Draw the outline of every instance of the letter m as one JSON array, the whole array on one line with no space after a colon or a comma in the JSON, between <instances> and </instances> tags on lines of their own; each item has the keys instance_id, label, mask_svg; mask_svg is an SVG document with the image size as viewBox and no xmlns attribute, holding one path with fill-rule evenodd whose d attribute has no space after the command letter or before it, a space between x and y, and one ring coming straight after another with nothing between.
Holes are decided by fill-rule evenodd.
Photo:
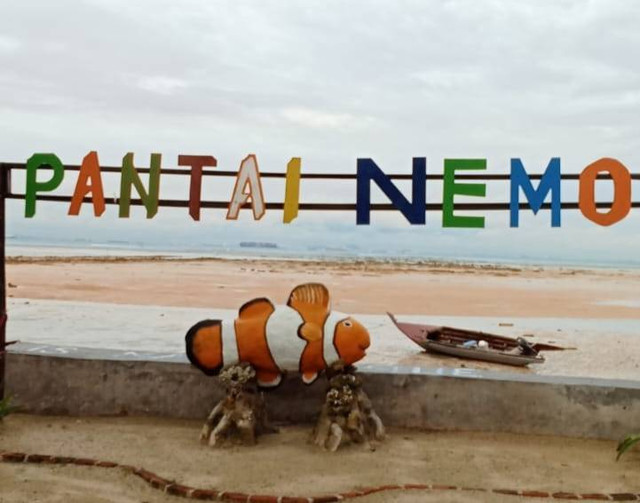
<instances>
[{"instance_id":1,"label":"letter m","mask_svg":"<svg viewBox=\"0 0 640 503\"><path fill-rule=\"evenodd\" d=\"M412 202L409 202L399 190L375 163L372 159L357 159L357 200L356 209L358 225L369 225L370 221L371 199L370 182L374 181L391 202L394 207L400 210L404 217L413 225L424 225L426 220L425 216L426 204L426 158L413 158L412 187Z\"/></svg>"},{"instance_id":2,"label":"letter m","mask_svg":"<svg viewBox=\"0 0 640 503\"><path fill-rule=\"evenodd\" d=\"M511 159L511 171L510 178L511 182L510 199L510 227L519 227L519 211L520 207L519 200L520 188L523 191L534 214L537 214L541 208L546 197L551 191L551 223L552 227L560 227L561 223L561 185L560 158L552 158L549 163L541 179L537 189L534 189L531 180L519 158Z\"/></svg>"}]
</instances>

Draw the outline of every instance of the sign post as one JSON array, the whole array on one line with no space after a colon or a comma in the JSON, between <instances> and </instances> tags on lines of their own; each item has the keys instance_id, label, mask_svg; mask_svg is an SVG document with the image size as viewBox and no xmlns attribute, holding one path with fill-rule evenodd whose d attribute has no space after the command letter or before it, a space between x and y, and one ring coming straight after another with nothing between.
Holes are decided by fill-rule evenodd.
<instances>
[{"instance_id":1,"label":"sign post","mask_svg":"<svg viewBox=\"0 0 640 503\"><path fill-rule=\"evenodd\" d=\"M0 163L0 400L4 399L5 391L5 368L6 346L6 326L7 322L6 293L7 283L6 279L5 256L5 230L6 210L5 206L6 196L9 192L10 176L10 170L6 169L2 163Z\"/></svg>"}]
</instances>

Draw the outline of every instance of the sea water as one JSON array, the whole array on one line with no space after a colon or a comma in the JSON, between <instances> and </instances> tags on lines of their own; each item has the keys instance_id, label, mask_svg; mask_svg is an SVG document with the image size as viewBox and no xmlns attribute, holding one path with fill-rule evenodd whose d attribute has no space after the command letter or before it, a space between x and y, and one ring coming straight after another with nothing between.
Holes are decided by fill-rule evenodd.
<instances>
[{"instance_id":1,"label":"sea water","mask_svg":"<svg viewBox=\"0 0 640 503\"><path fill-rule=\"evenodd\" d=\"M123 257L142 257L160 256L177 259L205 258L311 260L334 261L409 262L442 263L492 265L511 267L556 267L596 269L640 269L640 261L618 260L609 256L602 260L585 259L578 256L568 259L537 257L481 257L470 255L461 255L453 256L442 254L379 251L362 251L328 247L317 247L311 250L298 247L290 247L281 245L263 246L259 243L248 247L242 242L217 245L197 246L145 244L124 241L88 243L82 240L54 242L29 239L14 239L10 235L7 239L6 251L7 257L100 257L104 256Z\"/></svg>"}]
</instances>

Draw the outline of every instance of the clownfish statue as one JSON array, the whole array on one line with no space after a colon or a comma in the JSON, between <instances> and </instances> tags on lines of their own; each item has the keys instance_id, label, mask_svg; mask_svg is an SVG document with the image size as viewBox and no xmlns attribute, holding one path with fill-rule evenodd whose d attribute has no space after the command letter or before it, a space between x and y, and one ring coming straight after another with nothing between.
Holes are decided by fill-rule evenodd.
<instances>
[{"instance_id":1,"label":"clownfish statue","mask_svg":"<svg viewBox=\"0 0 640 503\"><path fill-rule=\"evenodd\" d=\"M297 286L291 293L286 306L276 306L266 298L258 298L243 304L236 320L203 320L189 329L186 335L186 352L191 363L207 375L217 375L225 366L237 363L249 363L254 367L259 386L268 388L278 386L287 371L299 371L305 384L311 384L331 364L339 360L349 365L361 360L370 344L369 333L363 325L347 315L331 311L329 292L323 284L309 283Z\"/></svg>"}]
</instances>

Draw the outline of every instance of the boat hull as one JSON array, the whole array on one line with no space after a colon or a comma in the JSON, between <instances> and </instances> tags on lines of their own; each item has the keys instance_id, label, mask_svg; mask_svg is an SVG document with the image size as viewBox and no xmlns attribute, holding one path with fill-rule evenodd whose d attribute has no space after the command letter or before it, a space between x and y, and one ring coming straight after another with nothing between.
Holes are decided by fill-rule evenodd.
<instances>
[{"instance_id":1,"label":"boat hull","mask_svg":"<svg viewBox=\"0 0 640 503\"><path fill-rule=\"evenodd\" d=\"M477 349L457 347L446 344L442 344L430 341L427 341L423 344L418 344L429 352L439 353L457 357L503 364L514 366L525 366L529 364L544 363L544 358L539 356L535 357L520 355L510 355L505 353L488 351Z\"/></svg>"},{"instance_id":2,"label":"boat hull","mask_svg":"<svg viewBox=\"0 0 640 503\"><path fill-rule=\"evenodd\" d=\"M546 360L538 354L533 355L517 354L512 352L518 348L518 341L508 337L454 328L401 322L397 321L391 313L387 313L398 329L414 342L427 351L463 358L515 366L524 366L537 363L542 363ZM488 350L476 347L463 347L462 343L468 340L485 340L488 344ZM552 348L553 349L563 349L558 347L543 344L534 346L536 350Z\"/></svg>"}]
</instances>

